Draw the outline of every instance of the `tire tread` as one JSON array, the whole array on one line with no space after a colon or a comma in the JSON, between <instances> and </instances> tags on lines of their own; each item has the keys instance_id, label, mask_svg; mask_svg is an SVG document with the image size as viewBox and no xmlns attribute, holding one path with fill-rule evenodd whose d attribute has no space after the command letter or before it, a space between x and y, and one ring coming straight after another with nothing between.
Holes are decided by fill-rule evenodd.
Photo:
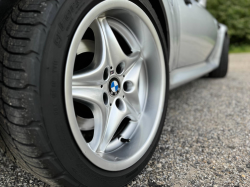
<instances>
[{"instance_id":1,"label":"tire tread","mask_svg":"<svg viewBox=\"0 0 250 187\"><path fill-rule=\"evenodd\" d=\"M57 7L64 1L54 0L21 0L13 10L6 22L1 34L0 55L0 146L6 155L16 163L29 172L33 173L38 178L53 186L61 186L62 184L68 186L79 186L63 168L53 151L42 123L41 109L37 106L40 106L39 99L39 81L36 75L40 73L40 62L42 47L44 43L42 39L46 37L47 33L47 25L51 24L51 14L55 14Z\"/></svg>"}]
</instances>

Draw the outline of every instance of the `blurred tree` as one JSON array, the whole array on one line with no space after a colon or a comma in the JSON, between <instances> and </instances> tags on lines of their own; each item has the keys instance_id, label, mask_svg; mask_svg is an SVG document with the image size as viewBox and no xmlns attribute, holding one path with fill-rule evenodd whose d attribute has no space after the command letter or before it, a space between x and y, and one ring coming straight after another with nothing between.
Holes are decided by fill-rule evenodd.
<instances>
[{"instance_id":1,"label":"blurred tree","mask_svg":"<svg viewBox=\"0 0 250 187\"><path fill-rule=\"evenodd\" d=\"M219 22L224 24L228 26L229 30L230 40L231 38L231 44L237 45L248 44L250 45L250 0L208 0L207 3L207 8L211 13Z\"/></svg>"}]
</instances>

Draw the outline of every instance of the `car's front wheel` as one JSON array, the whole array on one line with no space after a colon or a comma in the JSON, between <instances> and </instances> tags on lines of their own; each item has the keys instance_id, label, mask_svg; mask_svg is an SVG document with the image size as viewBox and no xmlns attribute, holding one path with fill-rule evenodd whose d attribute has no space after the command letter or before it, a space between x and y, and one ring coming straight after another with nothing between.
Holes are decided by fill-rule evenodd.
<instances>
[{"instance_id":1,"label":"car's front wheel","mask_svg":"<svg viewBox=\"0 0 250 187\"><path fill-rule=\"evenodd\" d=\"M168 87L168 65L166 56L165 39L158 19L148 0L109 0L105 1L97 0L82 0L68 1L64 0L50 1L38 0L32 1L22 0L13 11L6 24L1 36L0 58L2 78L1 109L0 117L1 121L0 132L5 144L4 149L10 152L22 166L47 182L53 185L76 186L123 186L133 179L145 166L151 157L158 142L164 122L167 105Z\"/></svg>"}]
</instances>

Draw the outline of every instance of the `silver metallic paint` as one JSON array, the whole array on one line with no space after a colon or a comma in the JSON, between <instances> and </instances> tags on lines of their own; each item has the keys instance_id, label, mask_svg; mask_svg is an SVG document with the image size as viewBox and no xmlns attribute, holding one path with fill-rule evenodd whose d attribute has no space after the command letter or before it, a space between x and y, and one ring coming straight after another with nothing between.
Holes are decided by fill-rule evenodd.
<instances>
[{"instance_id":1,"label":"silver metallic paint","mask_svg":"<svg viewBox=\"0 0 250 187\"><path fill-rule=\"evenodd\" d=\"M200 5L201 6L204 8L206 7L207 1L208 0L200 0L198 1Z\"/></svg>"},{"instance_id":2,"label":"silver metallic paint","mask_svg":"<svg viewBox=\"0 0 250 187\"><path fill-rule=\"evenodd\" d=\"M182 85L200 77L208 73L209 73L218 67L220 62L221 54L223 46L224 39L227 31L227 27L225 25L221 24L220 23L220 28L218 31L218 36L216 44L212 52L208 58L204 62L181 68L176 69L171 72L170 73L170 89L173 89L178 87Z\"/></svg>"},{"instance_id":3,"label":"silver metallic paint","mask_svg":"<svg viewBox=\"0 0 250 187\"><path fill-rule=\"evenodd\" d=\"M224 25L220 24L220 28L218 31L218 23L204 7L206 1L200 1L198 4L196 1L192 0L193 5L186 5L183 0L162 0L166 13L169 30L170 48L169 60L170 82L170 89L173 89L184 84L202 76L216 69L219 65L224 38L228 28Z\"/></svg>"},{"instance_id":4,"label":"silver metallic paint","mask_svg":"<svg viewBox=\"0 0 250 187\"><path fill-rule=\"evenodd\" d=\"M204 62L209 55L213 49L215 45L217 37L217 29L218 27L211 14L206 11L203 7L199 6L197 2L193 0L192 5L187 6L183 0L177 0L179 6L180 12L179 10L180 16L180 49L179 55L178 68L191 65L197 63Z\"/></svg>"}]
</instances>

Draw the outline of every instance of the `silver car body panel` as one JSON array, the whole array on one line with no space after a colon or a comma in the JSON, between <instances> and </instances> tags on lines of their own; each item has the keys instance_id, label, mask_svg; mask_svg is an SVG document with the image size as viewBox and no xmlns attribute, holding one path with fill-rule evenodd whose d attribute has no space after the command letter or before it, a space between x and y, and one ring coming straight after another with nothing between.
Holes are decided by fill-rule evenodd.
<instances>
[{"instance_id":1,"label":"silver car body panel","mask_svg":"<svg viewBox=\"0 0 250 187\"><path fill-rule=\"evenodd\" d=\"M177 0L179 6L180 18L180 47L178 64L178 68L188 66L197 63L204 62L207 58L213 49L215 45L217 37L217 31L218 27L217 22L211 15L207 10L200 6L200 4L195 1L190 5L185 4L184 0Z\"/></svg>"},{"instance_id":2,"label":"silver car body panel","mask_svg":"<svg viewBox=\"0 0 250 187\"><path fill-rule=\"evenodd\" d=\"M224 25L220 24L220 28L218 32L218 38L216 44L213 51L209 57L208 56L207 60L201 63L195 64L194 65L176 69L171 72L170 73L170 89L174 89L175 88L191 81L209 73L218 67L220 62L221 54L223 46L225 36L227 29L228 28Z\"/></svg>"},{"instance_id":3,"label":"silver car body panel","mask_svg":"<svg viewBox=\"0 0 250 187\"><path fill-rule=\"evenodd\" d=\"M226 25L221 24L218 30L218 23L206 9L194 0L192 0L192 5L186 5L184 0L162 0L166 12L169 30L170 48L169 60L170 80L170 89L173 89L184 84L200 77L216 69L219 65L224 40L227 29Z\"/></svg>"}]
</instances>

